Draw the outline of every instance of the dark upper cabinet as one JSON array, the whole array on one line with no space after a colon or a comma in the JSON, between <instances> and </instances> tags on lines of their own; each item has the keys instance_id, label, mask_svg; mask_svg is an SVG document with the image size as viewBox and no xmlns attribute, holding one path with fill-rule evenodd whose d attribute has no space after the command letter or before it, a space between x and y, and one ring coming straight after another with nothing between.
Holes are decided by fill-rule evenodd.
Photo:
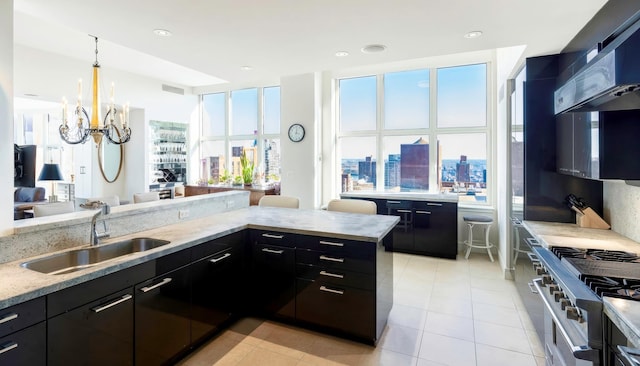
<instances>
[{"instance_id":1,"label":"dark upper cabinet","mask_svg":"<svg viewBox=\"0 0 640 366\"><path fill-rule=\"evenodd\" d=\"M627 111L593 112L567 113L556 117L557 145L557 169L558 173L591 179L624 179L635 180L640 179L640 160L631 158L640 155L640 146L637 142L637 137L640 132L640 110L631 110Z\"/></svg>"}]
</instances>

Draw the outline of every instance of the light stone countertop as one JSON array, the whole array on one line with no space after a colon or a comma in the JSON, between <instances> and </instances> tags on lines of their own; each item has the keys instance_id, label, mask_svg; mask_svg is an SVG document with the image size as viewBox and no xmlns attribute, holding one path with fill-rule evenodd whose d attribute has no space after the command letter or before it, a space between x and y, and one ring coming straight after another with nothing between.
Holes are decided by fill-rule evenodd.
<instances>
[{"instance_id":1,"label":"light stone countertop","mask_svg":"<svg viewBox=\"0 0 640 366\"><path fill-rule=\"evenodd\" d=\"M582 228L575 224L532 221L523 221L524 227L540 241L541 245L546 247L555 246L563 246L581 248L589 248L613 250L621 250L640 254L640 244L613 231L600 229ZM603 297L604 312L629 340L635 347L640 347L640 301ZM640 272L640 263L637 268Z\"/></svg>"},{"instance_id":2,"label":"light stone countertop","mask_svg":"<svg viewBox=\"0 0 640 366\"><path fill-rule=\"evenodd\" d=\"M607 297L605 296L603 299L605 313L612 321L625 335L630 343L635 347L640 347L640 301L625 300L623 299Z\"/></svg>"},{"instance_id":3,"label":"light stone countertop","mask_svg":"<svg viewBox=\"0 0 640 366\"><path fill-rule=\"evenodd\" d=\"M399 220L397 216L355 214L317 210L300 210L252 206L248 208L244 208L140 232L106 240L101 245L137 237L148 237L169 240L171 243L161 247L143 252L127 255L107 261L92 267L68 274L54 275L45 274L21 267L20 264L30 259L45 257L51 253L27 259L0 264L0 309L32 299L166 255L248 228L270 230L377 243L392 229Z\"/></svg>"},{"instance_id":4,"label":"light stone countertop","mask_svg":"<svg viewBox=\"0 0 640 366\"><path fill-rule=\"evenodd\" d=\"M398 192L364 191L351 191L347 192L340 193L341 198L361 198L384 199L405 199L419 201L431 201L442 202L457 203L459 200L457 194L450 193L450 194L416 192Z\"/></svg>"},{"instance_id":5,"label":"light stone countertop","mask_svg":"<svg viewBox=\"0 0 640 366\"><path fill-rule=\"evenodd\" d=\"M539 239L541 245L546 247L561 246L590 249L622 250L640 254L640 244L611 230L583 228L575 224L550 222L532 221L523 221L523 226L533 235Z\"/></svg>"}]
</instances>

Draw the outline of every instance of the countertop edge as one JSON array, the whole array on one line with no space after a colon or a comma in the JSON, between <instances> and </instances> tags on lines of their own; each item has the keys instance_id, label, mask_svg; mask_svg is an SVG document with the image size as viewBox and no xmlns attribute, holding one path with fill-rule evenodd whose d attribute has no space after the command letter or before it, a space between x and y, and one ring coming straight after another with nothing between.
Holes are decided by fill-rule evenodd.
<instances>
[{"instance_id":1,"label":"countertop edge","mask_svg":"<svg viewBox=\"0 0 640 366\"><path fill-rule=\"evenodd\" d=\"M607 316L622 332L631 343L636 347L640 347L640 302L637 301L606 297L603 297L604 311ZM629 317L635 315L635 320Z\"/></svg>"}]
</instances>

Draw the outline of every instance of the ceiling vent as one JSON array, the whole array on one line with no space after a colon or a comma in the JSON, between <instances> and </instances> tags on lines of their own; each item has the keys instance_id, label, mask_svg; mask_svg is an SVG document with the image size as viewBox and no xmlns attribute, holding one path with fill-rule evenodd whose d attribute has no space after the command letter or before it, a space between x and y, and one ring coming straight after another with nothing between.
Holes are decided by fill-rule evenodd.
<instances>
[{"instance_id":1,"label":"ceiling vent","mask_svg":"<svg viewBox=\"0 0 640 366\"><path fill-rule=\"evenodd\" d=\"M167 92L176 93L174 94L184 95L184 89L168 85L164 84L162 84L162 90Z\"/></svg>"}]
</instances>

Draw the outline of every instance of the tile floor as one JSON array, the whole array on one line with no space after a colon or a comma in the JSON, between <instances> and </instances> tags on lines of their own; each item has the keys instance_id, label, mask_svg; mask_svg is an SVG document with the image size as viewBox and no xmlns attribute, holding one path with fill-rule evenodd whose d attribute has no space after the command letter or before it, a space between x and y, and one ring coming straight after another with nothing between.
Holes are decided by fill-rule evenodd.
<instances>
[{"instance_id":1,"label":"tile floor","mask_svg":"<svg viewBox=\"0 0 640 366\"><path fill-rule=\"evenodd\" d=\"M354 365L433 366L437 365L476 366L540 366L544 365L544 351L512 281L504 280L497 262L491 263L486 254L474 253L466 260L460 255L456 261L394 253L394 306L390 314L387 327L376 348L371 346L279 323L252 318L243 319L180 362L181 366L222 365Z\"/></svg>"}]
</instances>

